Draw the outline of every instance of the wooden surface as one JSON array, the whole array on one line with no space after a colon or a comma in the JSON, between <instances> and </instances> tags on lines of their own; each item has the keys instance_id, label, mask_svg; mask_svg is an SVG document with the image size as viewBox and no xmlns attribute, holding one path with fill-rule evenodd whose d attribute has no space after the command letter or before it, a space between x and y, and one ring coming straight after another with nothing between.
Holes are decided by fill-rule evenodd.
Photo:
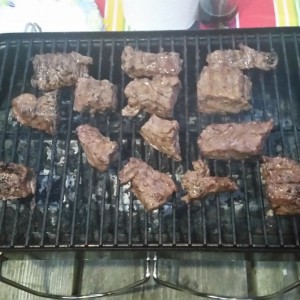
<instances>
[{"instance_id":1,"label":"wooden surface","mask_svg":"<svg viewBox=\"0 0 300 300\"><path fill-rule=\"evenodd\" d=\"M193 289L228 296L246 296L248 292L260 295L273 292L287 285L300 278L300 261L294 254L270 256L258 255L250 258L238 253L221 253L183 252L171 253L163 252L159 261L159 275L161 279L187 286ZM50 293L71 295L72 291L72 284L74 268L74 254L66 254L62 257L54 255L46 258L42 256L12 258L3 264L2 274L7 277L34 289ZM92 253L85 253L83 275L82 294L87 294L116 289L138 280L144 276L144 265L143 254L130 253L124 256L123 253L98 252ZM112 298L113 299L165 299L204 299L194 296L190 296L180 292L158 286L152 280L145 286L137 289L132 293ZM42 299L17 290L0 283L0 299L35 300ZM299 300L300 296L298 289L278 299Z\"/></svg>"}]
</instances>

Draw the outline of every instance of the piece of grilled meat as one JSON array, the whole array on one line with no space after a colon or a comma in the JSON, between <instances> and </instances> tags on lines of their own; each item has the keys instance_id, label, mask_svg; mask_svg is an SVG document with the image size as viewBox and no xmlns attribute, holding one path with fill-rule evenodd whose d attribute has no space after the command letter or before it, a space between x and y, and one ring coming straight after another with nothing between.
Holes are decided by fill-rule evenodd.
<instances>
[{"instance_id":1,"label":"piece of grilled meat","mask_svg":"<svg viewBox=\"0 0 300 300\"><path fill-rule=\"evenodd\" d=\"M232 192L238 189L238 185L227 177L223 177L211 176L207 165L203 161L199 160L193 162L194 171L187 171L182 177L181 182L183 189L187 192L186 196L182 197L182 200L188 203L195 200L200 199L212 194L216 194L224 192Z\"/></svg>"},{"instance_id":2,"label":"piece of grilled meat","mask_svg":"<svg viewBox=\"0 0 300 300\"><path fill-rule=\"evenodd\" d=\"M246 46L241 44L240 46L240 50L235 50L231 49L227 50L217 50L207 55L207 61L210 66L217 65L227 65L235 67L242 69L247 69L256 68L267 71L276 68L278 61L278 55L274 52L264 52L258 51Z\"/></svg>"},{"instance_id":3,"label":"piece of grilled meat","mask_svg":"<svg viewBox=\"0 0 300 300\"><path fill-rule=\"evenodd\" d=\"M235 114L244 111L250 110L252 106L249 102L251 95L252 84L248 77L243 74L241 70L235 67L225 66L227 65L210 67L206 66L204 67L200 75L197 85L198 111L207 114L219 114L223 115L231 113Z\"/></svg>"},{"instance_id":4,"label":"piece of grilled meat","mask_svg":"<svg viewBox=\"0 0 300 300\"><path fill-rule=\"evenodd\" d=\"M300 214L300 166L299 162L286 158L278 157L263 157L263 162L261 166L262 177L265 183L266 196L275 214L280 215L293 215Z\"/></svg>"},{"instance_id":5,"label":"piece of grilled meat","mask_svg":"<svg viewBox=\"0 0 300 300\"><path fill-rule=\"evenodd\" d=\"M121 185L131 181L131 190L143 205L146 210L150 211L158 208L165 204L170 196L177 191L177 187L171 177L166 174L159 172L155 170L150 166L146 163L139 159L135 158L130 158L130 160L123 168L119 173L119 178Z\"/></svg>"},{"instance_id":6,"label":"piece of grilled meat","mask_svg":"<svg viewBox=\"0 0 300 300\"><path fill-rule=\"evenodd\" d=\"M160 76L156 76L151 80L147 78L139 79L135 79L129 83L126 87L124 91L125 94L128 99L128 104L122 111L122 116L128 116L132 117L137 115L141 110L158 116L164 118L173 118L173 110L177 100L178 94L181 88L181 83L178 77L174 76L170 77L164 76Z\"/></svg>"},{"instance_id":7,"label":"piece of grilled meat","mask_svg":"<svg viewBox=\"0 0 300 300\"><path fill-rule=\"evenodd\" d=\"M179 123L175 120L171 121L160 118L153 114L148 121L141 128L140 132L146 143L147 143L151 146L157 150L178 161L181 161L179 141Z\"/></svg>"},{"instance_id":8,"label":"piece of grilled meat","mask_svg":"<svg viewBox=\"0 0 300 300\"><path fill-rule=\"evenodd\" d=\"M239 124L238 123L212 124L206 127L202 132L198 140L198 145L201 152L205 157L213 159L228 160L232 159L241 160L253 158L261 155L262 153L264 142L271 131L273 127L273 121L271 120L267 122L251 122Z\"/></svg>"},{"instance_id":9,"label":"piece of grilled meat","mask_svg":"<svg viewBox=\"0 0 300 300\"><path fill-rule=\"evenodd\" d=\"M76 130L79 140L86 155L88 160L89 164L96 168L102 172L106 171L108 169L109 165L112 161L118 149L118 145L117 142L112 141L107 137L103 136L98 129L87 124L77 126Z\"/></svg>"},{"instance_id":10,"label":"piece of grilled meat","mask_svg":"<svg viewBox=\"0 0 300 300\"><path fill-rule=\"evenodd\" d=\"M34 72L31 82L32 86L40 89L44 91L51 91L63 87L75 85L78 78L88 76L88 66L92 64L93 60L91 57L85 56L75 52L69 53L60 53L36 54L32 61Z\"/></svg>"},{"instance_id":11,"label":"piece of grilled meat","mask_svg":"<svg viewBox=\"0 0 300 300\"><path fill-rule=\"evenodd\" d=\"M12 104L12 108L13 116L23 125L29 126L36 129L41 130L53 135L56 133L59 118L57 100L57 91L56 91L46 93L42 96L37 99L34 95L26 93L19 96L13 99Z\"/></svg>"},{"instance_id":12,"label":"piece of grilled meat","mask_svg":"<svg viewBox=\"0 0 300 300\"><path fill-rule=\"evenodd\" d=\"M34 194L36 189L36 177L33 170L21 164L9 163L0 162L0 200L9 200L21 198L25 198Z\"/></svg>"},{"instance_id":13,"label":"piece of grilled meat","mask_svg":"<svg viewBox=\"0 0 300 300\"><path fill-rule=\"evenodd\" d=\"M182 66L182 61L179 54L174 52L168 52L152 53L146 52L139 50L135 50L130 46L126 46L123 51L121 58L122 62L121 67L123 71L133 78L144 77L151 77L156 75L177 76L181 72Z\"/></svg>"},{"instance_id":14,"label":"piece of grilled meat","mask_svg":"<svg viewBox=\"0 0 300 300\"><path fill-rule=\"evenodd\" d=\"M117 98L116 94L117 90L116 86L107 80L97 80L92 77L86 78L79 78L76 84L74 106L74 110L80 112L88 110L92 115L96 112L103 112L107 110L115 110L117 106Z\"/></svg>"}]
</instances>

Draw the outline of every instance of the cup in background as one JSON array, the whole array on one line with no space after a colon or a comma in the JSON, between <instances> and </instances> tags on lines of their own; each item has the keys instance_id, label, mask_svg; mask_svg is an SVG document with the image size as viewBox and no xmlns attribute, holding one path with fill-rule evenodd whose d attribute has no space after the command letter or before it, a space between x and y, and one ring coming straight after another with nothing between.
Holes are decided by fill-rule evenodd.
<instances>
[{"instance_id":1,"label":"cup in background","mask_svg":"<svg viewBox=\"0 0 300 300\"><path fill-rule=\"evenodd\" d=\"M123 8L126 21L130 27L131 30L174 30L187 29L191 27L197 19L198 13L199 0L123 0Z\"/></svg>"}]
</instances>

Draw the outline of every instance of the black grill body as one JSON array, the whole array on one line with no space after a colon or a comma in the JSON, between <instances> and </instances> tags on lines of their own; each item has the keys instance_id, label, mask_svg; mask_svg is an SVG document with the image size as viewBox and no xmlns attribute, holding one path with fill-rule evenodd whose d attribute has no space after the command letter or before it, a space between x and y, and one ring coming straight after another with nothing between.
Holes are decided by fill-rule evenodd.
<instances>
[{"instance_id":1,"label":"black grill body","mask_svg":"<svg viewBox=\"0 0 300 300\"><path fill-rule=\"evenodd\" d=\"M119 187L117 173L131 156L140 157L156 169L169 173L179 185L181 175L187 170L192 168L191 162L198 159L197 136L208 124L217 123L274 120L274 128L266 144L263 154L273 156L280 155L299 160L300 118L300 30L295 28L277 29L183 32L26 34L0 35L0 161L22 163L33 168L38 175L38 186L34 198L0 202L0 250L19 249L80 249L84 248L115 249L163 249L278 250L299 250L300 220L298 216L280 217L274 216L268 207L260 174L260 165L258 161L208 161L213 174L232 177L239 184L239 191L232 194L221 194L187 205L179 199L183 196L180 190L162 209L147 213L126 187ZM81 115L73 111L74 87L60 89L58 96L61 118L58 134L53 137L17 123L11 116L11 100L23 92L29 92L40 96L40 91L32 88L30 81L33 72L31 60L35 54L41 53L74 51L93 57L94 63L89 73L97 79L109 79L118 86L118 108L116 112L101 114L91 117L87 114ZM183 87L175 108L175 118L180 124L180 142L183 162L176 162L159 153L143 143L139 130L149 116L142 114L132 119L122 118L120 111L127 101L122 91L130 80L121 70L121 53L126 44L145 51L158 52L162 48L166 51L179 52L183 60L183 69L180 75ZM275 50L280 58L276 71L249 70L245 72L253 82L252 111L234 116L204 116L196 112L196 82L205 63L206 55L213 50L238 48L240 42L261 51ZM119 143L121 153L119 162L111 166L108 172L101 173L88 165L75 133L76 126L87 123L99 128L101 132Z\"/></svg>"}]
</instances>

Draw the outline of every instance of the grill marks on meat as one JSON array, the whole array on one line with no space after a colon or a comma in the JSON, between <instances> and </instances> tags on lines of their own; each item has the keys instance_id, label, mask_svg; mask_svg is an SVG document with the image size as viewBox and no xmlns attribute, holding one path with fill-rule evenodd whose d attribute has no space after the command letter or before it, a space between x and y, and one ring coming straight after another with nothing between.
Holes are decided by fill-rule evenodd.
<instances>
[{"instance_id":1,"label":"grill marks on meat","mask_svg":"<svg viewBox=\"0 0 300 300\"><path fill-rule=\"evenodd\" d=\"M123 51L121 58L122 62L121 67L123 71L133 78L142 77L151 77L157 75L177 76L181 72L182 66L182 61L178 53L172 52L150 53L139 50L135 50L130 46L126 46Z\"/></svg>"},{"instance_id":2,"label":"grill marks on meat","mask_svg":"<svg viewBox=\"0 0 300 300\"><path fill-rule=\"evenodd\" d=\"M238 185L227 177L221 177L211 176L207 165L203 161L199 160L194 162L193 163L194 171L187 171L183 176L181 182L183 188L187 191L187 195L182 198L182 200L188 203L194 200L201 199L211 194L215 194L225 192L232 192L238 189Z\"/></svg>"},{"instance_id":3,"label":"grill marks on meat","mask_svg":"<svg viewBox=\"0 0 300 300\"><path fill-rule=\"evenodd\" d=\"M181 88L181 83L178 77L173 76L169 77L160 75L155 77L151 80L146 78L140 79L135 79L129 83L126 87L124 91L125 94L128 99L128 104L122 111L122 116L135 116L142 110L152 114L155 114L160 117L167 118L173 118L173 110L177 100L178 94Z\"/></svg>"},{"instance_id":4,"label":"grill marks on meat","mask_svg":"<svg viewBox=\"0 0 300 300\"><path fill-rule=\"evenodd\" d=\"M235 123L219 124L214 124L210 125L203 130L198 140L198 145L200 150L205 157L213 159L227 160L234 159L239 159L243 160L262 155L263 146L264 142L271 131L273 127L273 121L271 120L267 122L252 122L240 124Z\"/></svg>"},{"instance_id":5,"label":"grill marks on meat","mask_svg":"<svg viewBox=\"0 0 300 300\"><path fill-rule=\"evenodd\" d=\"M97 80L91 77L87 78L79 78L76 84L74 106L74 110L80 112L87 110L89 110L91 114L93 114L98 111L102 112L108 110L115 110L117 106L117 98L116 94L117 90L116 86L107 80Z\"/></svg>"},{"instance_id":6,"label":"grill marks on meat","mask_svg":"<svg viewBox=\"0 0 300 300\"><path fill-rule=\"evenodd\" d=\"M257 51L244 45L240 45L240 50L231 50L233 49L225 50L217 50L207 55L207 63L212 66L217 65L226 65L243 69L247 69L256 68L267 71L276 68L278 61L278 55L274 52L265 52Z\"/></svg>"},{"instance_id":7,"label":"grill marks on meat","mask_svg":"<svg viewBox=\"0 0 300 300\"><path fill-rule=\"evenodd\" d=\"M37 99L34 95L25 93L13 99L12 104L12 109L13 115L21 124L26 125L39 130L45 131L50 134L55 134L57 129L58 118L57 95L57 91L46 93L44 95Z\"/></svg>"},{"instance_id":8,"label":"grill marks on meat","mask_svg":"<svg viewBox=\"0 0 300 300\"><path fill-rule=\"evenodd\" d=\"M88 163L102 172L106 171L109 165L112 161L118 149L118 145L117 142L110 141L110 139L102 135L97 128L91 126L87 124L77 126L76 130L79 140L87 157Z\"/></svg>"},{"instance_id":9,"label":"grill marks on meat","mask_svg":"<svg viewBox=\"0 0 300 300\"><path fill-rule=\"evenodd\" d=\"M300 214L300 164L296 161L285 158L279 157L264 157L263 162L261 166L262 176L265 182L266 195L269 202L275 214L280 215L291 215Z\"/></svg>"},{"instance_id":10,"label":"grill marks on meat","mask_svg":"<svg viewBox=\"0 0 300 300\"><path fill-rule=\"evenodd\" d=\"M34 194L36 189L36 177L32 169L28 168L21 164L17 164L11 163L5 164L4 162L0 162L0 200L8 200L20 198L25 198Z\"/></svg>"},{"instance_id":11,"label":"grill marks on meat","mask_svg":"<svg viewBox=\"0 0 300 300\"><path fill-rule=\"evenodd\" d=\"M119 173L119 178L121 185L131 181L131 190L135 195L141 202L146 210L150 211L158 208L165 204L170 196L178 190L173 180L166 174L159 172L155 170L150 166L146 163L139 159L135 158L130 158L130 160L123 168Z\"/></svg>"},{"instance_id":12,"label":"grill marks on meat","mask_svg":"<svg viewBox=\"0 0 300 300\"><path fill-rule=\"evenodd\" d=\"M84 56L76 52L67 53L65 54L61 53L51 54L53 53L46 54L42 54L36 55L33 59L33 64L34 74L31 80L32 87L36 87L44 91L51 91L62 87L71 86L75 84L78 78L88 76L88 65L92 65L93 61L92 57Z\"/></svg>"},{"instance_id":13,"label":"grill marks on meat","mask_svg":"<svg viewBox=\"0 0 300 300\"><path fill-rule=\"evenodd\" d=\"M154 115L152 115L148 122L143 125L140 132L146 143L147 143L154 148L159 151L165 154L169 157L171 157L178 161L181 161L179 141L179 125L177 121L171 121L162 119Z\"/></svg>"},{"instance_id":14,"label":"grill marks on meat","mask_svg":"<svg viewBox=\"0 0 300 300\"><path fill-rule=\"evenodd\" d=\"M240 69L228 66L214 66L216 67L205 66L200 75L197 85L198 111L207 114L219 114L238 113L242 111L250 110L252 106L249 103L251 92L252 84L248 77L242 73Z\"/></svg>"}]
</instances>

